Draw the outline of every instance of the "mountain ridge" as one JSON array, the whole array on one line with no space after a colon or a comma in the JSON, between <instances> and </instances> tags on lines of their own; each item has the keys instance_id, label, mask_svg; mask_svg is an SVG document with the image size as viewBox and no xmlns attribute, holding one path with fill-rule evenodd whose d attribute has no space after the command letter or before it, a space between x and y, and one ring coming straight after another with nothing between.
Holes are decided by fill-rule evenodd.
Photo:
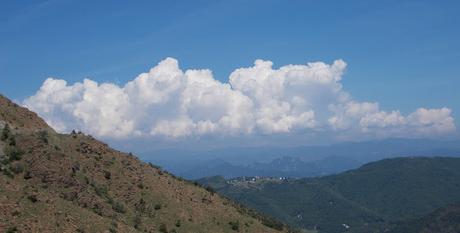
<instances>
[{"instance_id":1,"label":"mountain ridge","mask_svg":"<svg viewBox=\"0 0 460 233\"><path fill-rule=\"evenodd\" d=\"M11 232L172 232L268 232L289 231L286 227L236 204L229 200L190 182L174 176L151 164L144 163L131 154L117 151L88 135L74 131L70 134L58 134L35 114L0 95L0 115L1 127L0 154L1 169L0 182L0 231ZM273 226L279 230L267 227L267 224Z\"/></svg>"},{"instance_id":2,"label":"mountain ridge","mask_svg":"<svg viewBox=\"0 0 460 233\"><path fill-rule=\"evenodd\" d=\"M200 184L213 186L217 191L235 200L279 219L293 226L323 232L342 232L346 230L353 232L385 232L392 229L398 222L423 217L438 208L460 201L460 159L444 157L405 157L386 159L366 164L359 168L337 174L314 178L292 179L278 179L259 177L224 180L220 177L213 177L199 180Z\"/></svg>"},{"instance_id":3,"label":"mountain ridge","mask_svg":"<svg viewBox=\"0 0 460 233\"><path fill-rule=\"evenodd\" d=\"M439 156L460 157L460 141L456 140L450 141L427 139L412 139L390 138L388 139L341 143L324 146L304 146L283 148L277 147L262 147L242 148L228 147L217 150L189 151L181 149L176 150L172 149L141 153L148 160L160 165L166 169L189 179L197 179L210 176L221 175L230 178L245 176L282 176L295 178L312 177L334 174L356 168L367 163L387 158L418 156L422 157ZM280 166L276 165L277 159L285 162ZM294 160L300 160L298 164Z\"/></svg>"}]
</instances>

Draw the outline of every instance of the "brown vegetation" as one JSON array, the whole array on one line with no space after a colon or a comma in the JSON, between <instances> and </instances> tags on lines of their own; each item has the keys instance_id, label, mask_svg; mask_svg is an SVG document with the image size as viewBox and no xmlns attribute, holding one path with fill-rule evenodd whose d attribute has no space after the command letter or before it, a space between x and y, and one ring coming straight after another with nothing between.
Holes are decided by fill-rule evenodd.
<instances>
[{"instance_id":1,"label":"brown vegetation","mask_svg":"<svg viewBox=\"0 0 460 233\"><path fill-rule=\"evenodd\" d=\"M0 150L1 171L0 180L0 232L272 232L279 231L265 226L256 214L251 214L216 194L192 183L173 176L157 167L142 162L133 155L117 151L87 135L80 133L58 134L35 114L0 96L0 129L1 133Z\"/></svg>"}]
</instances>

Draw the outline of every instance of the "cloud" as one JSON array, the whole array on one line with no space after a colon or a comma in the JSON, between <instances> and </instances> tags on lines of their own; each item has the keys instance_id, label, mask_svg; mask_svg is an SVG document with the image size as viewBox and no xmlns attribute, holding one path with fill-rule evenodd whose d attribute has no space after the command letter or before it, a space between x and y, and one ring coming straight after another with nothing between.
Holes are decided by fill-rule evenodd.
<instances>
[{"instance_id":1,"label":"cloud","mask_svg":"<svg viewBox=\"0 0 460 233\"><path fill-rule=\"evenodd\" d=\"M388 137L421 137L447 134L457 130L449 108L432 109L420 108L405 117L398 110L388 111L381 110L378 103L356 101L342 87L341 80L347 65L341 59L329 64L321 62L308 63L304 65L287 65L275 70L271 61L256 60L253 67L237 69L229 75L229 83L223 83L215 79L209 69L181 71L177 59L167 58L154 67L148 73L143 73L123 86L107 83L100 83L87 79L71 85L60 79L48 78L43 84L36 94L24 100L24 105L44 117L46 121L58 131L67 132L73 129L78 129L98 136L112 138L123 138L136 136L149 137L192 137L204 135L255 135L318 133L338 133L351 136Z\"/></svg>"}]
</instances>

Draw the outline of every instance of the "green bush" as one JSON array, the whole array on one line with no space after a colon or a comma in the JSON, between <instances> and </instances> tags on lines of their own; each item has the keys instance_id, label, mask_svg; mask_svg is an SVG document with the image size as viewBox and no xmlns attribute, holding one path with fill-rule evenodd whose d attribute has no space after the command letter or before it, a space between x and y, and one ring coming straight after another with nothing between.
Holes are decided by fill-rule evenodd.
<instances>
[{"instance_id":1,"label":"green bush","mask_svg":"<svg viewBox=\"0 0 460 233\"><path fill-rule=\"evenodd\" d=\"M104 170L103 173L104 173L104 177L107 179L111 179L111 173L108 171Z\"/></svg>"},{"instance_id":2,"label":"green bush","mask_svg":"<svg viewBox=\"0 0 460 233\"><path fill-rule=\"evenodd\" d=\"M126 209L124 205L123 204L123 203L115 201L113 201L112 206L113 210L117 212L118 213L126 213Z\"/></svg>"},{"instance_id":3,"label":"green bush","mask_svg":"<svg viewBox=\"0 0 460 233\"><path fill-rule=\"evenodd\" d=\"M12 173L13 172L16 174L22 173L24 170L24 165L20 163L16 163L12 165L11 166Z\"/></svg>"},{"instance_id":4,"label":"green bush","mask_svg":"<svg viewBox=\"0 0 460 233\"><path fill-rule=\"evenodd\" d=\"M1 164L6 165L10 164L10 161L8 157L4 158L0 161Z\"/></svg>"},{"instance_id":5,"label":"green bush","mask_svg":"<svg viewBox=\"0 0 460 233\"><path fill-rule=\"evenodd\" d=\"M148 165L153 168L155 168L160 170L163 169L159 166L152 164L154 163L149 162Z\"/></svg>"},{"instance_id":6,"label":"green bush","mask_svg":"<svg viewBox=\"0 0 460 233\"><path fill-rule=\"evenodd\" d=\"M262 224L273 229L281 231L284 227L284 224L279 221L276 220L272 218L264 217L262 219L261 217Z\"/></svg>"},{"instance_id":7,"label":"green bush","mask_svg":"<svg viewBox=\"0 0 460 233\"><path fill-rule=\"evenodd\" d=\"M118 225L118 223L114 221L112 221L111 224L110 230L109 228L110 233L117 233Z\"/></svg>"},{"instance_id":8,"label":"green bush","mask_svg":"<svg viewBox=\"0 0 460 233\"><path fill-rule=\"evenodd\" d=\"M26 171L24 174L23 178L27 180L32 178L32 176L30 172L31 171Z\"/></svg>"},{"instance_id":9,"label":"green bush","mask_svg":"<svg viewBox=\"0 0 460 233\"><path fill-rule=\"evenodd\" d=\"M94 184L93 186L96 194L97 195L103 198L106 198L108 196L108 192L107 187L103 186L104 185L99 186Z\"/></svg>"},{"instance_id":10,"label":"green bush","mask_svg":"<svg viewBox=\"0 0 460 233\"><path fill-rule=\"evenodd\" d=\"M10 129L8 124L5 124L5 125L2 131L0 139L3 141L5 141L10 135Z\"/></svg>"},{"instance_id":11,"label":"green bush","mask_svg":"<svg viewBox=\"0 0 460 233\"><path fill-rule=\"evenodd\" d=\"M230 221L229 224L231 227L231 229L235 231L239 231L240 230L240 226L239 221L234 221L236 222Z\"/></svg>"},{"instance_id":12,"label":"green bush","mask_svg":"<svg viewBox=\"0 0 460 233\"><path fill-rule=\"evenodd\" d=\"M16 140L14 136L10 136L9 139L9 145L12 146L16 146Z\"/></svg>"},{"instance_id":13,"label":"green bush","mask_svg":"<svg viewBox=\"0 0 460 233\"><path fill-rule=\"evenodd\" d=\"M7 168L4 168L3 170L3 174L11 178L14 178L14 174Z\"/></svg>"},{"instance_id":14,"label":"green bush","mask_svg":"<svg viewBox=\"0 0 460 233\"><path fill-rule=\"evenodd\" d=\"M134 228L136 229L140 229L141 223L142 225L142 220L140 215L136 215L133 220L134 224Z\"/></svg>"},{"instance_id":15,"label":"green bush","mask_svg":"<svg viewBox=\"0 0 460 233\"><path fill-rule=\"evenodd\" d=\"M159 231L163 233L168 233L168 231L166 226L163 222L160 226Z\"/></svg>"},{"instance_id":16,"label":"green bush","mask_svg":"<svg viewBox=\"0 0 460 233\"><path fill-rule=\"evenodd\" d=\"M48 144L48 131L44 130L43 130L39 132L39 139L46 144Z\"/></svg>"},{"instance_id":17,"label":"green bush","mask_svg":"<svg viewBox=\"0 0 460 233\"><path fill-rule=\"evenodd\" d=\"M205 186L205 188L209 193L210 191L211 195L213 195L217 192L210 186Z\"/></svg>"},{"instance_id":18,"label":"green bush","mask_svg":"<svg viewBox=\"0 0 460 233\"><path fill-rule=\"evenodd\" d=\"M35 195L28 195L27 198L33 203L37 202L38 200L37 196Z\"/></svg>"},{"instance_id":19,"label":"green bush","mask_svg":"<svg viewBox=\"0 0 460 233\"><path fill-rule=\"evenodd\" d=\"M6 233L13 233L18 232L17 227L9 227L6 231Z\"/></svg>"},{"instance_id":20,"label":"green bush","mask_svg":"<svg viewBox=\"0 0 460 233\"><path fill-rule=\"evenodd\" d=\"M15 148L9 148L11 149L7 150L6 154L8 157L10 161L16 161L21 160L22 156L24 153L21 151Z\"/></svg>"}]
</instances>

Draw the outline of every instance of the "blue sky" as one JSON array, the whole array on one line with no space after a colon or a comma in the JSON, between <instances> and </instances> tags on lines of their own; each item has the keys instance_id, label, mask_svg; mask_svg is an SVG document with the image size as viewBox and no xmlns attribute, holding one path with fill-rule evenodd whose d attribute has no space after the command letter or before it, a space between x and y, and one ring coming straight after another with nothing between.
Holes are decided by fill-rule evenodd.
<instances>
[{"instance_id":1,"label":"blue sky","mask_svg":"<svg viewBox=\"0 0 460 233\"><path fill-rule=\"evenodd\" d=\"M284 1L264 0L260 1L140 1L133 2L117 1L2 1L0 9L0 92L13 99L21 101L35 94L47 77L65 79L70 84L89 78L100 83L107 82L123 85L167 57L173 57L178 60L182 69L211 69L215 79L225 83L230 73L240 67L250 67L257 58L273 61L275 69L288 64L303 64L307 62L320 61L330 64L341 58L348 64L341 83L354 99L361 101L378 102L382 110L398 110L405 116L419 108L451 108L456 125L460 125L460 44L460 14L460 3L456 1Z\"/></svg>"}]
</instances>

